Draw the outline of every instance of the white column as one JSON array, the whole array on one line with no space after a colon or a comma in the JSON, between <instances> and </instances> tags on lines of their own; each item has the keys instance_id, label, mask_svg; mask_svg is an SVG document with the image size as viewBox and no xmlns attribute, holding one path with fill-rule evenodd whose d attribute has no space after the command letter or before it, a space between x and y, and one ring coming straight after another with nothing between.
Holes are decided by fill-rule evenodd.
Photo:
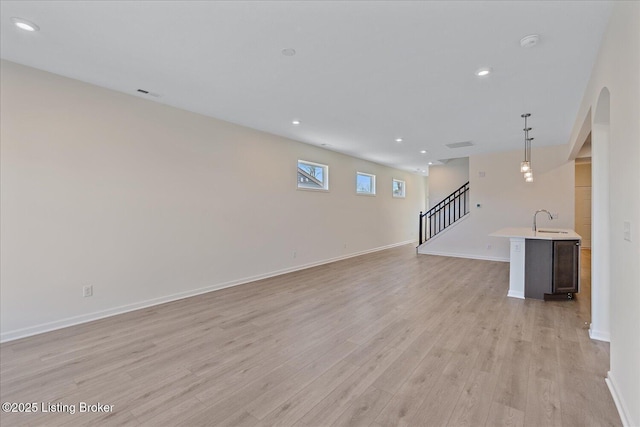
<instances>
[{"instance_id":1,"label":"white column","mask_svg":"<svg viewBox=\"0 0 640 427\"><path fill-rule=\"evenodd\" d=\"M610 341L610 313L609 309L610 279L610 227L609 164L609 124L593 124L592 131L592 248L592 272L591 295L592 308L591 313L591 323L589 333L591 338L603 341Z\"/></svg>"},{"instance_id":2,"label":"white column","mask_svg":"<svg viewBox=\"0 0 640 427\"><path fill-rule=\"evenodd\" d=\"M510 275L508 296L516 298L524 299L525 267L525 239L520 237L510 237Z\"/></svg>"}]
</instances>

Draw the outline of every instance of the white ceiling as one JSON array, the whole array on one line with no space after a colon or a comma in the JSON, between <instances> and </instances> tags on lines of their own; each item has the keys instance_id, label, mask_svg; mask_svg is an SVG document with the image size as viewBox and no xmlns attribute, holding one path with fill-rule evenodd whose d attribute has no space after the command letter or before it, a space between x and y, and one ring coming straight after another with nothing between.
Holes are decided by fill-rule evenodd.
<instances>
[{"instance_id":1,"label":"white ceiling","mask_svg":"<svg viewBox=\"0 0 640 427\"><path fill-rule=\"evenodd\" d=\"M534 154L536 145L565 144L568 138L599 47L610 10L611 2L543 1L351 1L253 1L1 1L1 58L94 84L312 144L406 170L426 169L428 162L500 150L521 149L524 136L520 114L530 111ZM12 25L10 17L22 17L40 25L40 32L27 33ZM520 38L533 33L541 35L539 45L528 49L520 47ZM477 78L473 72L487 65L494 70L488 78ZM473 147L450 149L444 144L472 140ZM162 95L156 98L136 93L138 87ZM296 56L283 56L283 48L295 48ZM298 127L291 124L293 118L302 121Z\"/></svg>"}]
</instances>

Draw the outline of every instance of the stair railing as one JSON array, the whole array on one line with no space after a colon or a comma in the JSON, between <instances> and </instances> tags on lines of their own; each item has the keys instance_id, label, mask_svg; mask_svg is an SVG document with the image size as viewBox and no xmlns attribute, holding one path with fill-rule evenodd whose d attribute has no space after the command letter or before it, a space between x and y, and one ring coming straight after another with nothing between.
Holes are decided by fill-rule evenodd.
<instances>
[{"instance_id":1,"label":"stair railing","mask_svg":"<svg viewBox=\"0 0 640 427\"><path fill-rule=\"evenodd\" d=\"M469 213L469 182L467 182L425 213L420 212L419 221L419 244L421 244L443 231L464 216Z\"/></svg>"}]
</instances>

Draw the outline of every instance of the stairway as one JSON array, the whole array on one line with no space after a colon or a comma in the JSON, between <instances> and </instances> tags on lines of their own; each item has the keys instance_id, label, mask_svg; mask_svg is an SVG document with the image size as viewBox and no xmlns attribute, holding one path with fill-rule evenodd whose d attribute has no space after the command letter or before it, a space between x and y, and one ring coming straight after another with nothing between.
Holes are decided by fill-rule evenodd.
<instances>
[{"instance_id":1,"label":"stairway","mask_svg":"<svg viewBox=\"0 0 640 427\"><path fill-rule=\"evenodd\" d=\"M448 196L436 205L424 213L420 211L419 222L419 245L423 244L449 228L468 215L470 211L469 200L469 182L466 183L454 191Z\"/></svg>"}]
</instances>

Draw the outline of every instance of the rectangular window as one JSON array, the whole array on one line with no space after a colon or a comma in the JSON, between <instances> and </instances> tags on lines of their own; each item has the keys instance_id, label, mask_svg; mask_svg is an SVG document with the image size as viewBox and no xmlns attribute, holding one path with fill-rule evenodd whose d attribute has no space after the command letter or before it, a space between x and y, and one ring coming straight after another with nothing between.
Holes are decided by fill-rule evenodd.
<instances>
[{"instance_id":1,"label":"rectangular window","mask_svg":"<svg viewBox=\"0 0 640 427\"><path fill-rule=\"evenodd\" d=\"M405 181L396 179L393 179L392 191L393 197L400 198L405 198Z\"/></svg>"},{"instance_id":2,"label":"rectangular window","mask_svg":"<svg viewBox=\"0 0 640 427\"><path fill-rule=\"evenodd\" d=\"M321 164L300 160L298 160L297 169L297 187L303 189L323 190L328 191L329 187L328 182L328 166Z\"/></svg>"},{"instance_id":3,"label":"rectangular window","mask_svg":"<svg viewBox=\"0 0 640 427\"><path fill-rule=\"evenodd\" d=\"M375 195L376 193L375 179L375 175L359 172L357 172L356 177L356 188L357 194L370 195Z\"/></svg>"}]
</instances>

